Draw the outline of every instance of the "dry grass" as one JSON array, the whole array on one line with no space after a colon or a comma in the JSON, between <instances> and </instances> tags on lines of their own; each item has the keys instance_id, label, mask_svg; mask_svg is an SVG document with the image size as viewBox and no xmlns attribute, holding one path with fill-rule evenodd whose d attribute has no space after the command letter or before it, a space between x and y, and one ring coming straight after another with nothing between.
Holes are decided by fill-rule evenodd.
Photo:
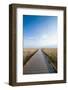
<instances>
[{"instance_id":1,"label":"dry grass","mask_svg":"<svg viewBox=\"0 0 68 90\"><path fill-rule=\"evenodd\" d=\"M49 56L51 61L54 65L57 71L57 48L43 48L42 51Z\"/></svg>"},{"instance_id":2,"label":"dry grass","mask_svg":"<svg viewBox=\"0 0 68 90\"><path fill-rule=\"evenodd\" d=\"M25 65L30 58L37 50L36 48L24 48L23 53L23 65Z\"/></svg>"}]
</instances>

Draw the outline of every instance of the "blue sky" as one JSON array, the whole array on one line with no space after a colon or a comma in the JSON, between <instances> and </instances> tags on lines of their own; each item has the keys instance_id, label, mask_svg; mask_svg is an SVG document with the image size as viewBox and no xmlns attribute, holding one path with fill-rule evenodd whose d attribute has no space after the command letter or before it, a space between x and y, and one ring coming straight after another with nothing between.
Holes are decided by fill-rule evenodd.
<instances>
[{"instance_id":1,"label":"blue sky","mask_svg":"<svg viewBox=\"0 0 68 90\"><path fill-rule=\"evenodd\" d=\"M45 47L49 48L53 48L57 47L57 16L43 16L29 15L23 15L23 28L24 42L24 48L47 48Z\"/></svg>"}]
</instances>

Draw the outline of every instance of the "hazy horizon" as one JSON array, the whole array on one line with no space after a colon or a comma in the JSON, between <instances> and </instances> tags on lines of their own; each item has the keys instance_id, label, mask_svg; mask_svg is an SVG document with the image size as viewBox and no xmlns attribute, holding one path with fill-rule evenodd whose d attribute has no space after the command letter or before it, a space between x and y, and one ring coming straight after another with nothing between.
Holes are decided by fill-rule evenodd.
<instances>
[{"instance_id":1,"label":"hazy horizon","mask_svg":"<svg viewBox=\"0 0 68 90\"><path fill-rule=\"evenodd\" d=\"M57 16L41 16L27 15L23 15L23 28L24 42L24 48L57 48Z\"/></svg>"}]
</instances>

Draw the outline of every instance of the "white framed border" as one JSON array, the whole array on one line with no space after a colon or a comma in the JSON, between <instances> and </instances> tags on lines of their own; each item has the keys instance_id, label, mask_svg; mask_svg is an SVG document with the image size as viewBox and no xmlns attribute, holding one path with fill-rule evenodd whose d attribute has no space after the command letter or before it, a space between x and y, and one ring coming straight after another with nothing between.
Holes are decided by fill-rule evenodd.
<instances>
[{"instance_id":1,"label":"white framed border","mask_svg":"<svg viewBox=\"0 0 68 90\"><path fill-rule=\"evenodd\" d=\"M64 68L63 60L63 56L64 58L63 53L63 37L64 39L63 32L63 24L64 26L63 21L63 10L49 10L47 9L43 10L39 9L35 9L21 8L17 8L16 12L17 14L17 18L16 16L17 20L17 27L16 25L17 29L17 45L16 43L17 47L17 56L16 54L17 58L17 61L16 66L17 64L16 69L17 67L16 74L17 78L16 79L17 81L15 82L29 82L42 81L46 81L59 80L63 80L63 72L64 74L63 66ZM26 15L43 15L41 16L45 15L54 16L58 16L58 60L57 58L58 62L58 73L50 74L43 74L29 75L24 75L22 74L23 66L22 67L23 63L23 25L22 27L23 23L23 18L21 17L25 14Z\"/></svg>"}]
</instances>

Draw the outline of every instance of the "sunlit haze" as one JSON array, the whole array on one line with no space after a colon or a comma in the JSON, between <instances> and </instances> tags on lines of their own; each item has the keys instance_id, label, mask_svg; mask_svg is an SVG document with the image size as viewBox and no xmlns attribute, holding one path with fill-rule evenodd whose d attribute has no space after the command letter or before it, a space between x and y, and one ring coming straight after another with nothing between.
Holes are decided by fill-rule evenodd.
<instances>
[{"instance_id":1,"label":"sunlit haze","mask_svg":"<svg viewBox=\"0 0 68 90\"><path fill-rule=\"evenodd\" d=\"M39 16L27 15L23 15L23 28L24 42L24 48L56 48L57 46L57 16Z\"/></svg>"}]
</instances>

